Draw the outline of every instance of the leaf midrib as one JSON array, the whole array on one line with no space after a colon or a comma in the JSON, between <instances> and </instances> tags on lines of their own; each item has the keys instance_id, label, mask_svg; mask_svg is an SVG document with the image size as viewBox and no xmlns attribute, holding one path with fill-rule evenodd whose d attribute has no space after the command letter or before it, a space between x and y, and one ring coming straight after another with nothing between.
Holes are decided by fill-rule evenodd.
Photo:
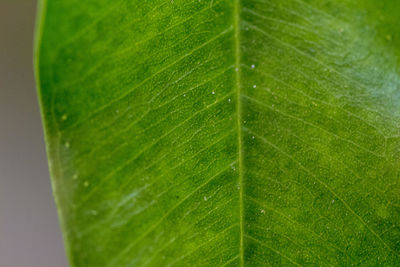
<instances>
[{"instance_id":1,"label":"leaf midrib","mask_svg":"<svg viewBox=\"0 0 400 267\"><path fill-rule=\"evenodd\" d=\"M235 0L234 5L234 26L235 32L234 36L235 42L235 60L236 94L236 115L237 119L238 141L238 162L239 198L239 205L240 213L239 211L240 227L240 243L239 247L240 259L240 266L244 266L244 235L243 220L244 222L243 214L244 216L243 207L243 173L242 140L241 126L242 110L240 96L240 83L241 85L240 76L240 0Z\"/></svg>"}]
</instances>

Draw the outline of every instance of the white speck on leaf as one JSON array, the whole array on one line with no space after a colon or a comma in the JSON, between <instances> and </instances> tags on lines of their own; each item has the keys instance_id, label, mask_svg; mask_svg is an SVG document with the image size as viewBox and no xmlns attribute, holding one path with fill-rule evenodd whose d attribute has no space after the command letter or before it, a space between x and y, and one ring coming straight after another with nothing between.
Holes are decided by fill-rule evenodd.
<instances>
[{"instance_id":1,"label":"white speck on leaf","mask_svg":"<svg viewBox=\"0 0 400 267\"><path fill-rule=\"evenodd\" d=\"M254 63L253 65L252 63L251 68L254 69L255 67Z\"/></svg>"},{"instance_id":2,"label":"white speck on leaf","mask_svg":"<svg viewBox=\"0 0 400 267\"><path fill-rule=\"evenodd\" d=\"M203 201L207 201L207 197L205 195L203 199L205 200Z\"/></svg>"},{"instance_id":3,"label":"white speck on leaf","mask_svg":"<svg viewBox=\"0 0 400 267\"><path fill-rule=\"evenodd\" d=\"M236 169L234 165L231 165L231 168L234 172Z\"/></svg>"},{"instance_id":4,"label":"white speck on leaf","mask_svg":"<svg viewBox=\"0 0 400 267\"><path fill-rule=\"evenodd\" d=\"M254 85L253 84L253 88L256 88L258 86Z\"/></svg>"}]
</instances>

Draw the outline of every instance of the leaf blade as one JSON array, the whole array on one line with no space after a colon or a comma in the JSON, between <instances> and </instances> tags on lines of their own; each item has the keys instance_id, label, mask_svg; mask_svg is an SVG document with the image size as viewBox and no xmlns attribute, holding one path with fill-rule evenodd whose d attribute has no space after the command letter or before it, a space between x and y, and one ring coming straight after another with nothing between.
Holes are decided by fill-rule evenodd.
<instances>
[{"instance_id":1,"label":"leaf blade","mask_svg":"<svg viewBox=\"0 0 400 267\"><path fill-rule=\"evenodd\" d=\"M328 1L324 3L294 0L276 1L174 1L136 3L100 1L48 3L40 45L38 80L53 184L72 266L171 265L250 265L254 264L291 265L342 265L352 263L371 265L378 263L395 264L398 260L398 198L395 193L398 188L398 81L398 36L394 32L396 3L370 1L348 2Z\"/></svg>"}]
</instances>

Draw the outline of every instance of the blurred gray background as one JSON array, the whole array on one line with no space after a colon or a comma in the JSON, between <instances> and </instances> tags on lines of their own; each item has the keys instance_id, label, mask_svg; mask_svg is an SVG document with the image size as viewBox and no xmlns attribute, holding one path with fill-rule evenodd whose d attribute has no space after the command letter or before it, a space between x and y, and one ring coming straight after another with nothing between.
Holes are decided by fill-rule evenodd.
<instances>
[{"instance_id":1,"label":"blurred gray background","mask_svg":"<svg viewBox=\"0 0 400 267\"><path fill-rule=\"evenodd\" d=\"M51 191L40 116L36 93L32 63L32 45L36 6L36 0L0 0L0 267L63 267L67 266L56 210Z\"/></svg>"}]
</instances>

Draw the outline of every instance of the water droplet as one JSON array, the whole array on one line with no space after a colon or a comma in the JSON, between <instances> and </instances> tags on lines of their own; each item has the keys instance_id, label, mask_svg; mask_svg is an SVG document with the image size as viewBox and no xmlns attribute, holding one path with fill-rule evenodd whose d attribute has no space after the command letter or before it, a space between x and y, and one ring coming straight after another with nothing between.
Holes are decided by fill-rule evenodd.
<instances>
[{"instance_id":1,"label":"water droplet","mask_svg":"<svg viewBox=\"0 0 400 267\"><path fill-rule=\"evenodd\" d=\"M183 94L184 97L186 97L186 94Z\"/></svg>"},{"instance_id":2,"label":"water droplet","mask_svg":"<svg viewBox=\"0 0 400 267\"><path fill-rule=\"evenodd\" d=\"M255 139L255 136L252 136L252 139Z\"/></svg>"},{"instance_id":3,"label":"water droplet","mask_svg":"<svg viewBox=\"0 0 400 267\"><path fill-rule=\"evenodd\" d=\"M207 197L205 195L203 199L205 200L203 201L207 201Z\"/></svg>"},{"instance_id":4,"label":"water droplet","mask_svg":"<svg viewBox=\"0 0 400 267\"><path fill-rule=\"evenodd\" d=\"M85 181L83 185L85 186L83 187L88 187L89 186L89 182L87 181Z\"/></svg>"},{"instance_id":5,"label":"water droplet","mask_svg":"<svg viewBox=\"0 0 400 267\"><path fill-rule=\"evenodd\" d=\"M331 202L332 203L336 202L335 201L334 198Z\"/></svg>"},{"instance_id":6,"label":"water droplet","mask_svg":"<svg viewBox=\"0 0 400 267\"><path fill-rule=\"evenodd\" d=\"M230 97L228 100L229 104L231 101Z\"/></svg>"},{"instance_id":7,"label":"water droplet","mask_svg":"<svg viewBox=\"0 0 400 267\"><path fill-rule=\"evenodd\" d=\"M263 208L260 212L263 214L265 214L265 210Z\"/></svg>"},{"instance_id":8,"label":"water droplet","mask_svg":"<svg viewBox=\"0 0 400 267\"><path fill-rule=\"evenodd\" d=\"M215 93L213 90L212 92L213 96Z\"/></svg>"},{"instance_id":9,"label":"water droplet","mask_svg":"<svg viewBox=\"0 0 400 267\"><path fill-rule=\"evenodd\" d=\"M252 63L251 68L254 69L255 67L254 63L253 65Z\"/></svg>"},{"instance_id":10,"label":"water droplet","mask_svg":"<svg viewBox=\"0 0 400 267\"><path fill-rule=\"evenodd\" d=\"M239 70L239 68L235 68L235 71L238 72Z\"/></svg>"},{"instance_id":11,"label":"water droplet","mask_svg":"<svg viewBox=\"0 0 400 267\"><path fill-rule=\"evenodd\" d=\"M64 121L68 119L66 118L68 118L66 114L62 115L61 119Z\"/></svg>"},{"instance_id":12,"label":"water droplet","mask_svg":"<svg viewBox=\"0 0 400 267\"><path fill-rule=\"evenodd\" d=\"M254 85L253 84L253 88L256 88L258 86Z\"/></svg>"}]
</instances>

